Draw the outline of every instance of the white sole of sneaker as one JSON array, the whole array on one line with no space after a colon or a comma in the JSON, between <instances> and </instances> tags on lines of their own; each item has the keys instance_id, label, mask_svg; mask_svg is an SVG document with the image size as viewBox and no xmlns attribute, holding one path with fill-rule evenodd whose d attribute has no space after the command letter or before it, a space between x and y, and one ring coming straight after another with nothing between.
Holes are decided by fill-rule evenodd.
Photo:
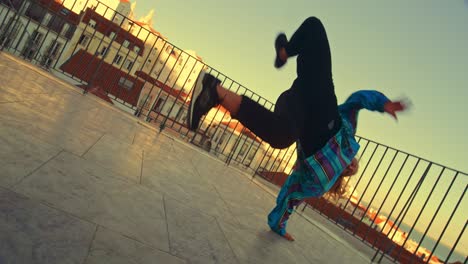
<instances>
[{"instance_id":1,"label":"white sole of sneaker","mask_svg":"<svg viewBox=\"0 0 468 264\"><path fill-rule=\"evenodd\" d=\"M196 82L193 90L192 97L190 102L189 111L188 116L189 114L189 118L187 118L187 124L190 130L192 130L192 121L191 123L193 116L193 108L195 104L196 99L199 96L203 89L203 80L206 74L203 70L199 75Z\"/></svg>"}]
</instances>

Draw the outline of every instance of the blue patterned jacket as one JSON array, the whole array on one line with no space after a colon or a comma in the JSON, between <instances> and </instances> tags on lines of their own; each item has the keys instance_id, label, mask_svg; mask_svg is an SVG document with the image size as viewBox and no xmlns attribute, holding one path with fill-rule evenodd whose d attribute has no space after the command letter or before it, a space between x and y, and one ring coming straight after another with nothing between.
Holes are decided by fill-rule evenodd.
<instances>
[{"instance_id":1,"label":"blue patterned jacket","mask_svg":"<svg viewBox=\"0 0 468 264\"><path fill-rule=\"evenodd\" d=\"M384 112L384 106L389 100L385 95L377 91L369 90L363 90L353 93L343 104L339 105L339 110L342 120L342 126L338 132L327 142L323 148L310 157L305 157L299 142L297 143L298 162L295 170L301 175L301 182L307 185L308 190L313 192L313 196L319 197L329 190L337 180L358 152L360 146L355 139L355 135L359 110L364 109L375 111Z\"/></svg>"}]
</instances>

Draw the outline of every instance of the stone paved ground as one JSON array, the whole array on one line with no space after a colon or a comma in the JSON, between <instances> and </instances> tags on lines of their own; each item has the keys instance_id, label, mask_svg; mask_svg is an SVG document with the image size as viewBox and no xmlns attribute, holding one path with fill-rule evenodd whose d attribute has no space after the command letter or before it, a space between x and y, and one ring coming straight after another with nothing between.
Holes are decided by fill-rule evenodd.
<instances>
[{"instance_id":1,"label":"stone paved ground","mask_svg":"<svg viewBox=\"0 0 468 264\"><path fill-rule=\"evenodd\" d=\"M274 205L274 197L248 176L211 157L194 147L139 123L137 119L108 105L91 95L84 96L76 89L45 72L9 55L0 53L0 263L240 263L369 263L371 254L350 245L350 243L327 231L327 223L312 224L299 214L293 215L289 228L296 238L294 243L288 242L269 231L266 225L266 215Z\"/></svg>"}]
</instances>

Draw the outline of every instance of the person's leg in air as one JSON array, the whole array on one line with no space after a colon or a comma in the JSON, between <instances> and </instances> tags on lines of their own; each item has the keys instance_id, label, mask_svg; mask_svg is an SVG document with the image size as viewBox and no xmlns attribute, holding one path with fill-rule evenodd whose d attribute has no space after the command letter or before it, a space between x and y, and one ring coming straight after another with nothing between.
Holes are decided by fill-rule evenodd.
<instances>
[{"instance_id":1,"label":"person's leg in air","mask_svg":"<svg viewBox=\"0 0 468 264\"><path fill-rule=\"evenodd\" d=\"M196 130L199 126L203 116L206 115L211 108L221 105L229 111L232 118L239 120L242 124L255 134L274 148L284 148L288 147L296 141L298 136L298 132L292 120L276 107L274 112L272 112L253 100L245 96L234 93L221 86L221 81L208 73L202 72L199 76L195 85L189 108L189 115L187 121L188 125L191 130Z\"/></svg>"}]
</instances>

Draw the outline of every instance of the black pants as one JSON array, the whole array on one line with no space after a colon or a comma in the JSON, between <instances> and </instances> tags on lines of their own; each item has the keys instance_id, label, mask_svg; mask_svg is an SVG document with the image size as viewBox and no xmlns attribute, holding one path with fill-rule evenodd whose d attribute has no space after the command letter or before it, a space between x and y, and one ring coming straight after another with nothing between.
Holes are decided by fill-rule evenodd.
<instances>
[{"instance_id":1,"label":"black pants","mask_svg":"<svg viewBox=\"0 0 468 264\"><path fill-rule=\"evenodd\" d=\"M286 51L289 57L297 56L297 77L291 88L282 93L276 103L274 113L247 97L243 96L239 111L235 117L237 119L254 133L275 148L286 148L299 139L306 155L310 156L320 149L338 130L341 126L332 77L330 49L325 29L319 19L311 17L304 21L291 38L286 47Z\"/></svg>"}]
</instances>

